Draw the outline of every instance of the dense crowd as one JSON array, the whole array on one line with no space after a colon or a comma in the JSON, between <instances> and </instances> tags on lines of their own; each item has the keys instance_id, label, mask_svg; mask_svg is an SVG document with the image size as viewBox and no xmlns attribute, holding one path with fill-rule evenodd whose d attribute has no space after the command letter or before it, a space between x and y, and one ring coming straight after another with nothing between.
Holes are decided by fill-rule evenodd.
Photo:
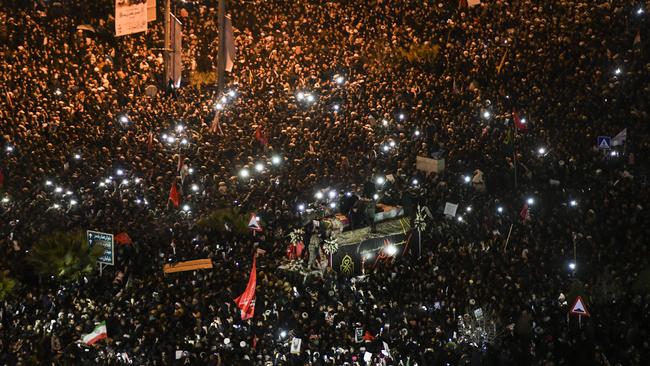
<instances>
[{"instance_id":1,"label":"dense crowd","mask_svg":"<svg viewBox=\"0 0 650 366\"><path fill-rule=\"evenodd\" d=\"M486 1L469 9L464 1L249 1L228 3L238 50L223 100L216 95L216 85L197 85L197 76L213 73L217 63L216 1L172 1L183 26L185 76L179 90L163 89L161 5L147 32L114 38L113 1L29 1L11 0L2 2L0 85L0 266L20 282L0 308L0 363L10 365L52 364L335 365L650 365L650 297L639 276L649 266L647 169L650 72L647 42L650 37L644 5L637 1ZM360 278L348 279L329 271L309 277L276 269L285 262L288 232L303 223L298 207L315 201L314 192L327 187L362 195L365 187L390 174L395 178L381 187L390 203L427 206L432 213L422 237L423 255L406 254ZM35 276L26 259L32 244L50 232L77 229L128 233L135 244L117 247L116 265L72 284ZM217 207L237 207L260 216L265 231L259 236L207 235L194 224ZM257 258L258 280L255 317L243 322L233 301L245 288L254 252L260 247L265 253ZM164 262L211 257L215 269L164 276L161 268ZM479 307L493 330L486 339L468 341L457 318L471 320ZM416 170L416 156L444 156L446 170L427 176ZM108 339L89 347L76 342L100 321L107 321ZM591 318L567 318L570 292L586 298ZM596 147L597 135L613 136L626 128L626 142L607 152ZM183 198L180 208L168 202L170 186L177 181ZM458 218L450 220L441 213L446 202L459 203ZM303 340L299 354L289 353L293 337ZM525 120L525 130L513 126L513 112ZM354 339L357 327L363 330L363 342ZM218 129L211 128L218 112Z\"/></svg>"}]
</instances>

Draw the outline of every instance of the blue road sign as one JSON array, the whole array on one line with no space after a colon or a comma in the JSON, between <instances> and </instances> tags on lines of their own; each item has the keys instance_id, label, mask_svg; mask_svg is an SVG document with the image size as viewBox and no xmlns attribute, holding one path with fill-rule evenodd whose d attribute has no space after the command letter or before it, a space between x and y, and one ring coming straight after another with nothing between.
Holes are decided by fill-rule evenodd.
<instances>
[{"instance_id":1,"label":"blue road sign","mask_svg":"<svg viewBox=\"0 0 650 366\"><path fill-rule=\"evenodd\" d=\"M607 136L598 136L597 139L597 144L599 149L607 150L611 149L611 137Z\"/></svg>"}]
</instances>

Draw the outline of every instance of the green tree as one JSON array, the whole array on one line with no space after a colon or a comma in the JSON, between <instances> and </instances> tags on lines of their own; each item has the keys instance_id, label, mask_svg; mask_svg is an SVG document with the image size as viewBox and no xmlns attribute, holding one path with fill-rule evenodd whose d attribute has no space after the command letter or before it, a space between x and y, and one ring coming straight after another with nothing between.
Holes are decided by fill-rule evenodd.
<instances>
[{"instance_id":1,"label":"green tree","mask_svg":"<svg viewBox=\"0 0 650 366\"><path fill-rule=\"evenodd\" d=\"M42 237L32 248L28 260L39 275L54 276L57 280L65 282L75 280L87 273L92 272L96 265L98 259L104 252L104 248L96 245L91 248L88 247L85 234L81 231L74 232L55 232L49 235Z\"/></svg>"},{"instance_id":2,"label":"green tree","mask_svg":"<svg viewBox=\"0 0 650 366\"><path fill-rule=\"evenodd\" d=\"M9 270L0 271L0 300L4 300L8 296L10 295L14 288L16 284L16 282L13 278L9 277Z\"/></svg>"},{"instance_id":3,"label":"green tree","mask_svg":"<svg viewBox=\"0 0 650 366\"><path fill-rule=\"evenodd\" d=\"M213 211L199 219L196 223L197 228L203 230L225 235L227 234L240 236L244 236L249 233L248 224L248 217L237 208L221 208Z\"/></svg>"}]
</instances>

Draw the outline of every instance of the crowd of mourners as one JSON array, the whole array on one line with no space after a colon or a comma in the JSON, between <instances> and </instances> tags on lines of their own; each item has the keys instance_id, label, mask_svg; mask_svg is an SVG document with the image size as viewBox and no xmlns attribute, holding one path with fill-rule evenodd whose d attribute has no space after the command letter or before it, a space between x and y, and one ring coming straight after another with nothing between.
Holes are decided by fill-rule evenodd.
<instances>
[{"instance_id":1,"label":"crowd of mourners","mask_svg":"<svg viewBox=\"0 0 650 366\"><path fill-rule=\"evenodd\" d=\"M650 357L650 296L641 275L649 266L648 168L650 107L649 8L643 1L615 0L570 1L486 0L469 8L466 1L303 1L256 0L228 2L237 50L222 101L213 82L200 84L216 72L218 37L216 1L171 1L183 27L183 79L179 89L169 89L163 77L162 2L147 32L114 37L114 1L47 0L5 0L0 7L0 198L0 267L19 282L0 307L0 365L119 365L649 365ZM432 213L422 234L422 255L412 251L353 280L328 269L318 277L277 270L286 260L287 234L304 223L298 206L315 202L314 193L327 187L361 196L380 177L395 177L378 188L385 199L409 208L425 205ZM116 246L115 264L71 284L37 276L26 259L33 244L50 232L79 230L128 233L134 244ZM195 226L198 219L223 206L258 214L264 230L255 236L209 235ZM254 318L243 321L233 300L243 292L257 250L257 286ZM163 263L211 257L214 269L164 275ZM416 169L416 156L445 158L445 170L428 176ZM77 341L104 320L109 337L89 347ZM597 136L614 136L625 129L627 140L609 150L599 149ZM584 298L591 317L567 316L576 293ZM168 199L173 182L178 182L182 203L178 208ZM442 214L446 202L460 204L453 220ZM483 326L477 338L467 337L467 326L473 322ZM289 352L294 337L303 340L299 352ZM525 127L514 126L514 111Z\"/></svg>"}]
</instances>

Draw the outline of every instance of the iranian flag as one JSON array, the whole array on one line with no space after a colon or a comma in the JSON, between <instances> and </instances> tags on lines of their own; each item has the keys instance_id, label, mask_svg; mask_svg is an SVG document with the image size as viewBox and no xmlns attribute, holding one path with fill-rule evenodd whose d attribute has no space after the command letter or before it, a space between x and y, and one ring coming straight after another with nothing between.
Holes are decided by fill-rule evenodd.
<instances>
[{"instance_id":1,"label":"iranian flag","mask_svg":"<svg viewBox=\"0 0 650 366\"><path fill-rule=\"evenodd\" d=\"M104 321L97 324L94 330L90 333L82 336L81 342L85 343L87 345L91 345L103 339L107 338L106 322Z\"/></svg>"}]
</instances>

